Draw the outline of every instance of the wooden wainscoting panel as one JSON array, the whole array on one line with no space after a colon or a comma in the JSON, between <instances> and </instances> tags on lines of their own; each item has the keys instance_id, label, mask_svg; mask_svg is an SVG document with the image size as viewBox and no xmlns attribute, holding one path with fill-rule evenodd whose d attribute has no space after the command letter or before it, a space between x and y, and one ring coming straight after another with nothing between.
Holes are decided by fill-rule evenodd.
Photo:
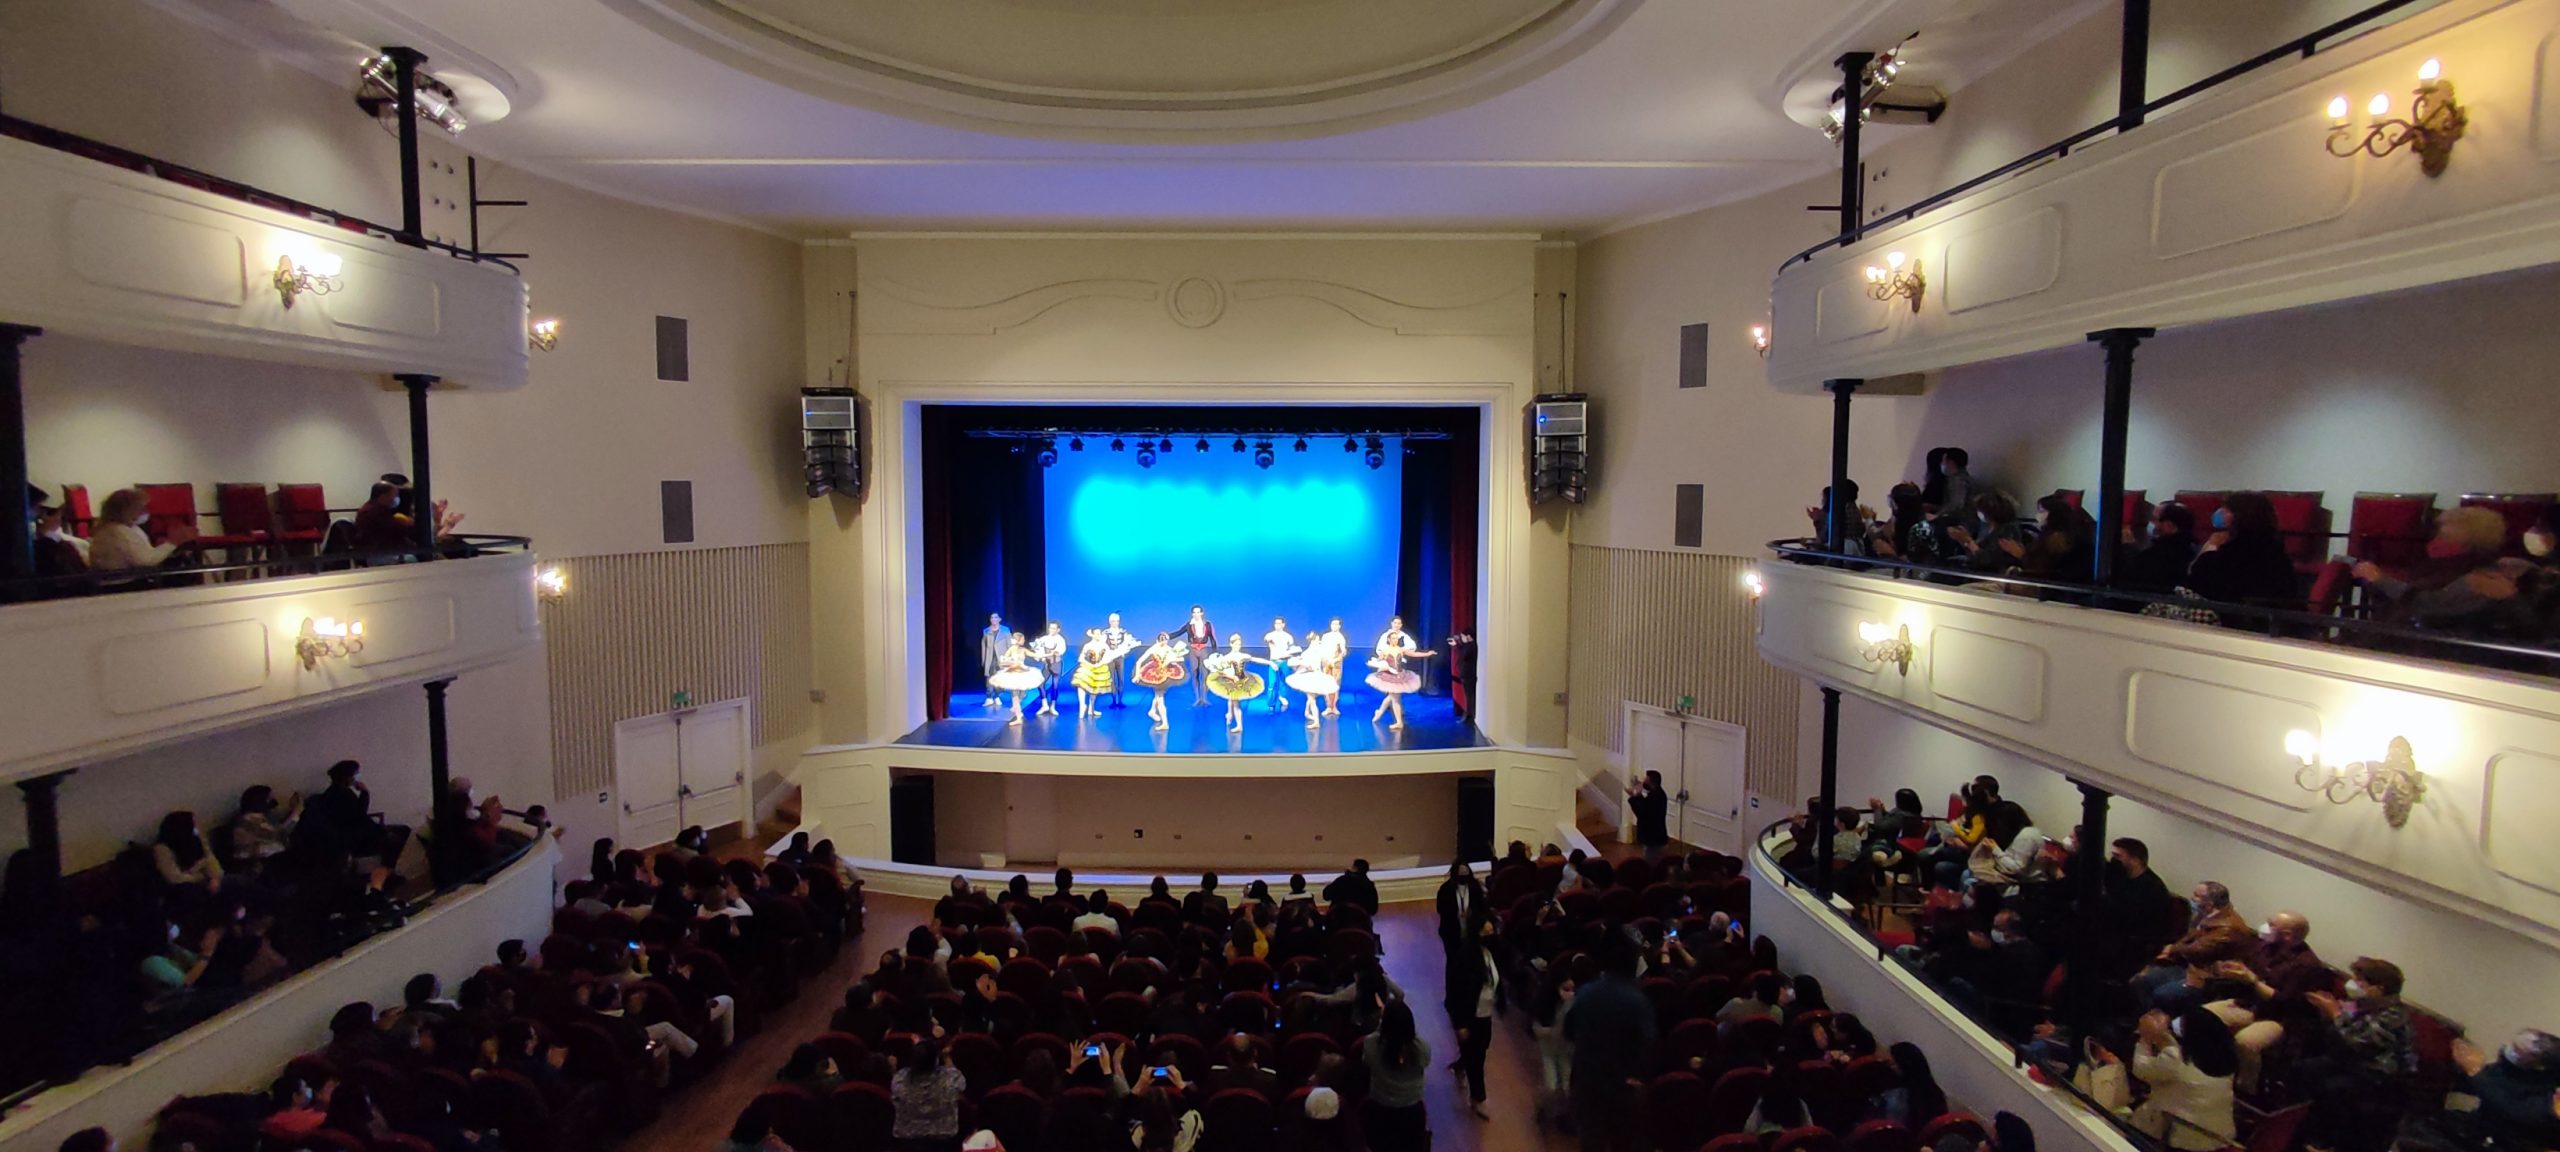
<instances>
[{"instance_id":1,"label":"wooden wainscoting panel","mask_svg":"<svg viewBox=\"0 0 2560 1152\"><path fill-rule=\"evenodd\" d=\"M1683 695L1695 698L1695 715L1738 724L1748 730L1747 787L1756 795L1794 797L1797 766L1796 716L1801 680L1760 660L1755 648L1756 608L1742 581L1759 563L1743 557L1579 546L1571 548L1568 677L1568 727L1572 738L1624 753L1624 702L1676 709Z\"/></svg>"}]
</instances>

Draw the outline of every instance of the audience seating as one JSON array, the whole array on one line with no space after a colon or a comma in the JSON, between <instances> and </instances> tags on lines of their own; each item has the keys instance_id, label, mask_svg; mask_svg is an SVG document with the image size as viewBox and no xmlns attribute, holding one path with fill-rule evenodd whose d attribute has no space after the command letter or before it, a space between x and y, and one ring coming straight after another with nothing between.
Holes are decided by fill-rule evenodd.
<instances>
[{"instance_id":1,"label":"audience seating","mask_svg":"<svg viewBox=\"0 0 2560 1152\"><path fill-rule=\"evenodd\" d=\"M2433 531L2435 493L2399 493L2357 492L2351 500L2346 555L2398 570L2416 562L2423 554L2424 544Z\"/></svg>"},{"instance_id":2,"label":"audience seating","mask_svg":"<svg viewBox=\"0 0 2560 1152\"><path fill-rule=\"evenodd\" d=\"M2327 559L2330 515L2323 504L2324 492L2267 490L2262 492L2274 509L2277 529L2284 543L2285 551L2299 570L2306 571Z\"/></svg>"},{"instance_id":3,"label":"audience seating","mask_svg":"<svg viewBox=\"0 0 2560 1152\"><path fill-rule=\"evenodd\" d=\"M331 521L321 484L288 483L278 485L276 526L278 540L284 544L317 546L323 539Z\"/></svg>"},{"instance_id":4,"label":"audience seating","mask_svg":"<svg viewBox=\"0 0 2560 1152\"><path fill-rule=\"evenodd\" d=\"M2464 493L2459 498L2459 506L2488 508L2499 513L2507 523L2506 551L2510 555L2523 555L2522 536L2555 504L2560 504L2560 493Z\"/></svg>"}]
</instances>

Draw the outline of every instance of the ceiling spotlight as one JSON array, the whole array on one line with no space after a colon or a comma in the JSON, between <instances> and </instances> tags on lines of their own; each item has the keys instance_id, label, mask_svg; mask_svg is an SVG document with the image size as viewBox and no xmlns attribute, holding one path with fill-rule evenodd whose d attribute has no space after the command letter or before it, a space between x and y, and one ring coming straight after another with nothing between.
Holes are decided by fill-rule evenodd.
<instances>
[{"instance_id":1,"label":"ceiling spotlight","mask_svg":"<svg viewBox=\"0 0 2560 1152\"><path fill-rule=\"evenodd\" d=\"M1265 440L1257 442L1255 446L1252 459L1257 468L1266 469L1271 468L1275 462L1276 458L1272 442Z\"/></svg>"},{"instance_id":2,"label":"ceiling spotlight","mask_svg":"<svg viewBox=\"0 0 2560 1152\"><path fill-rule=\"evenodd\" d=\"M1169 453L1173 451L1173 442L1168 438L1161 438L1157 446L1159 451L1163 453Z\"/></svg>"},{"instance_id":3,"label":"ceiling spotlight","mask_svg":"<svg viewBox=\"0 0 2560 1152\"><path fill-rule=\"evenodd\" d=\"M1344 448L1347 455L1358 451L1358 437L1345 437Z\"/></svg>"},{"instance_id":4,"label":"ceiling spotlight","mask_svg":"<svg viewBox=\"0 0 2560 1152\"><path fill-rule=\"evenodd\" d=\"M1080 452L1084 450L1084 441L1079 437L1073 437L1069 443L1069 449L1073 452Z\"/></svg>"},{"instance_id":5,"label":"ceiling spotlight","mask_svg":"<svg viewBox=\"0 0 2560 1152\"><path fill-rule=\"evenodd\" d=\"M1156 446L1146 443L1142 441L1135 454L1136 463L1142 468L1150 468L1157 462L1158 454Z\"/></svg>"},{"instance_id":6,"label":"ceiling spotlight","mask_svg":"<svg viewBox=\"0 0 2560 1152\"><path fill-rule=\"evenodd\" d=\"M1120 452L1125 450L1125 443L1123 439L1115 437L1109 444L1110 449L1115 452Z\"/></svg>"},{"instance_id":7,"label":"ceiling spotlight","mask_svg":"<svg viewBox=\"0 0 2560 1152\"><path fill-rule=\"evenodd\" d=\"M356 100L360 108L384 124L387 129L397 133L397 65L389 54L379 54L367 59L360 65ZM415 111L418 118L456 136L468 126L458 107L458 96L452 87L419 69L414 74Z\"/></svg>"},{"instance_id":8,"label":"ceiling spotlight","mask_svg":"<svg viewBox=\"0 0 2560 1152\"><path fill-rule=\"evenodd\" d=\"M1053 439L1043 439L1039 444L1037 459L1043 469L1054 467L1058 459L1057 445Z\"/></svg>"},{"instance_id":9,"label":"ceiling spotlight","mask_svg":"<svg viewBox=\"0 0 2560 1152\"><path fill-rule=\"evenodd\" d=\"M1210 444L1206 437L1201 437L1195 443L1195 451L1199 453L1207 453L1210 449Z\"/></svg>"},{"instance_id":10,"label":"ceiling spotlight","mask_svg":"<svg viewBox=\"0 0 2560 1152\"><path fill-rule=\"evenodd\" d=\"M1293 447L1294 451L1302 453L1308 450L1308 442L1302 437L1296 440Z\"/></svg>"},{"instance_id":11,"label":"ceiling spotlight","mask_svg":"<svg viewBox=\"0 0 2560 1152\"><path fill-rule=\"evenodd\" d=\"M1239 453L1245 452L1247 447L1246 442L1243 438L1239 437L1233 441L1232 447L1234 452Z\"/></svg>"},{"instance_id":12,"label":"ceiling spotlight","mask_svg":"<svg viewBox=\"0 0 2560 1152\"><path fill-rule=\"evenodd\" d=\"M1371 470L1382 469L1385 460L1383 443L1379 437L1373 435L1368 438L1363 461Z\"/></svg>"}]
</instances>

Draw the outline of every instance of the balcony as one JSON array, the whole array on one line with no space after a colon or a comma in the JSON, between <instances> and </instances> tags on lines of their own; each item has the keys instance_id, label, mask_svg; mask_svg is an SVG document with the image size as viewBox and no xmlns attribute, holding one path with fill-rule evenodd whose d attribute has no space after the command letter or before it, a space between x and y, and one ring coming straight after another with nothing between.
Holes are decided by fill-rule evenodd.
<instances>
[{"instance_id":1,"label":"balcony","mask_svg":"<svg viewBox=\"0 0 2560 1152\"><path fill-rule=\"evenodd\" d=\"M1774 665L2331 872L2515 932L2548 946L2560 944L2560 851L2542 827L2560 794L2560 681L2005 594L1984 585L1954 585L1797 563L1765 564L1757 629L1759 654ZM2396 827L2385 804L2354 788L2356 765L2383 762L2394 739L2406 739L2424 788Z\"/></svg>"},{"instance_id":2,"label":"balcony","mask_svg":"<svg viewBox=\"0 0 2560 1152\"><path fill-rule=\"evenodd\" d=\"M317 574L40 601L0 609L0 649L11 657L0 669L0 779L16 779L260 720L272 719L392 685L423 682L502 662L540 643L532 551L520 538L470 557L364 567ZM362 623L361 643L302 658L305 624L325 619Z\"/></svg>"}]
</instances>

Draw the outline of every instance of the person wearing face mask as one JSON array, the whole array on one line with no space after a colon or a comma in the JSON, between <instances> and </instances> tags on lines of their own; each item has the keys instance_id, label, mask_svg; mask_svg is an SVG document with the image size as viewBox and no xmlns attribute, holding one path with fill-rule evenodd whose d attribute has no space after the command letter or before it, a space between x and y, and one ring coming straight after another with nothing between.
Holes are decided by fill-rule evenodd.
<instances>
[{"instance_id":1,"label":"person wearing face mask","mask_svg":"<svg viewBox=\"0 0 2560 1152\"><path fill-rule=\"evenodd\" d=\"M2425 546L2425 561L2410 573L2392 574L2370 561L2358 561L2351 571L2383 605L2379 619L2428 629L2502 631L2519 624L2522 611L2517 574L2500 560L2506 537L2506 520L2488 508L2465 507L2448 510L2438 517L2436 530Z\"/></svg>"},{"instance_id":2,"label":"person wearing face mask","mask_svg":"<svg viewBox=\"0 0 2560 1152\"><path fill-rule=\"evenodd\" d=\"M2130 546L2119 552L2115 578L2115 586L2130 591L2167 594L2186 582L2200 545L2196 535L2196 521L2192 509L2174 500L2149 507L2146 520L2149 529L2147 538L2141 538L2141 525L2129 523L2123 543Z\"/></svg>"},{"instance_id":3,"label":"person wearing face mask","mask_svg":"<svg viewBox=\"0 0 2560 1152\"><path fill-rule=\"evenodd\" d=\"M2206 600L2229 603L2301 608L2304 588L2284 548L2273 505L2262 492L2232 492L2212 516L2211 531L2193 561L2184 584Z\"/></svg>"},{"instance_id":4,"label":"person wearing face mask","mask_svg":"<svg viewBox=\"0 0 2560 1152\"><path fill-rule=\"evenodd\" d=\"M2142 960L2155 954L2175 939L2175 915L2179 902L2156 872L2150 868L2148 845L2138 839L2128 837L2112 840L2103 888L2106 911L2105 921L2117 935L2117 949L2124 963L2114 974L2129 977Z\"/></svg>"},{"instance_id":5,"label":"person wearing face mask","mask_svg":"<svg viewBox=\"0 0 2560 1152\"><path fill-rule=\"evenodd\" d=\"M2231 1034L2216 1016L2200 1009L2192 1009L2174 1019L2156 1009L2139 1018L2131 1072L2149 1086L2149 1093L2132 1117L2132 1124L2175 1149L2205 1152L2234 1144L2233 1088L2237 1059ZM2100 1059L2111 1062L2114 1056L2099 1048Z\"/></svg>"},{"instance_id":6,"label":"person wearing face mask","mask_svg":"<svg viewBox=\"0 0 2560 1152\"><path fill-rule=\"evenodd\" d=\"M2024 566L2035 539L2035 526L2019 518L2015 506L2007 496L1995 491L1985 491L1973 502L1970 529L1960 526L1947 530L1947 539L1965 554L1964 566L1978 572L2008 572Z\"/></svg>"},{"instance_id":7,"label":"person wearing face mask","mask_svg":"<svg viewBox=\"0 0 2560 1152\"><path fill-rule=\"evenodd\" d=\"M2307 999L2327 1022L2328 1048L2324 1055L2303 1061L2289 1079L2310 1091L2312 1106L2306 1124L2306 1144L2339 1152L2383 1152L2396 1134L2405 1096L2402 1085L2418 1066L2408 1009L2399 997L2404 983L2401 971L2388 961L2363 956L2350 964L2343 998L2314 992Z\"/></svg>"},{"instance_id":8,"label":"person wearing face mask","mask_svg":"<svg viewBox=\"0 0 2560 1152\"><path fill-rule=\"evenodd\" d=\"M2255 929L2232 907L2228 887L2212 880L2196 883L2188 898L2193 919L2187 932L2155 955L2151 966L2133 980L2134 989L2144 1002L2164 1007L2185 1007L2202 985L2201 979L2191 980L2191 972L2209 973L2213 966L2225 960L2255 961L2258 939Z\"/></svg>"},{"instance_id":9,"label":"person wearing face mask","mask_svg":"<svg viewBox=\"0 0 2560 1152\"><path fill-rule=\"evenodd\" d=\"M1966 509L1986 491L1969 473L1969 454L1961 447L1947 447L1940 450L1929 491L1924 489L1924 499L1934 496L1929 502L1943 511L1956 511Z\"/></svg>"},{"instance_id":10,"label":"person wearing face mask","mask_svg":"<svg viewBox=\"0 0 2560 1152\"><path fill-rule=\"evenodd\" d=\"M90 569L103 572L157 568L173 560L198 535L193 526L180 523L167 525L163 541L155 544L144 530L150 519L147 494L135 488L122 488L109 495L102 504L94 527L89 560Z\"/></svg>"},{"instance_id":11,"label":"person wearing face mask","mask_svg":"<svg viewBox=\"0 0 2560 1152\"><path fill-rule=\"evenodd\" d=\"M2560 1038L2542 1030L2526 1029L2503 1046L2493 1057L2465 1040L2456 1039L2453 1056L2465 1076L2456 1089L2479 1099L2480 1107L2466 1118L2447 1113L2470 1144L2501 1149L2548 1149L2560 1147L2560 1110L2555 1110L2555 1094L2560 1094Z\"/></svg>"},{"instance_id":12,"label":"person wearing face mask","mask_svg":"<svg viewBox=\"0 0 2560 1152\"><path fill-rule=\"evenodd\" d=\"M1493 913L1484 889L1466 862L1453 862L1435 897L1438 919L1438 933L1446 952L1453 954L1471 951L1481 926L1491 921Z\"/></svg>"},{"instance_id":13,"label":"person wearing face mask","mask_svg":"<svg viewBox=\"0 0 2560 1152\"><path fill-rule=\"evenodd\" d=\"M2240 1085L2255 1091L2261 1059L2291 1031L2306 1034L2320 1018L2310 1004L2309 995L2333 991L2338 984L2334 973L2306 943L2310 928L2306 917L2294 912L2277 912L2259 928L2260 952L2254 964L2228 959L2215 965L2211 989L2230 993L2205 1005L2232 1030L2238 1048Z\"/></svg>"}]
</instances>

